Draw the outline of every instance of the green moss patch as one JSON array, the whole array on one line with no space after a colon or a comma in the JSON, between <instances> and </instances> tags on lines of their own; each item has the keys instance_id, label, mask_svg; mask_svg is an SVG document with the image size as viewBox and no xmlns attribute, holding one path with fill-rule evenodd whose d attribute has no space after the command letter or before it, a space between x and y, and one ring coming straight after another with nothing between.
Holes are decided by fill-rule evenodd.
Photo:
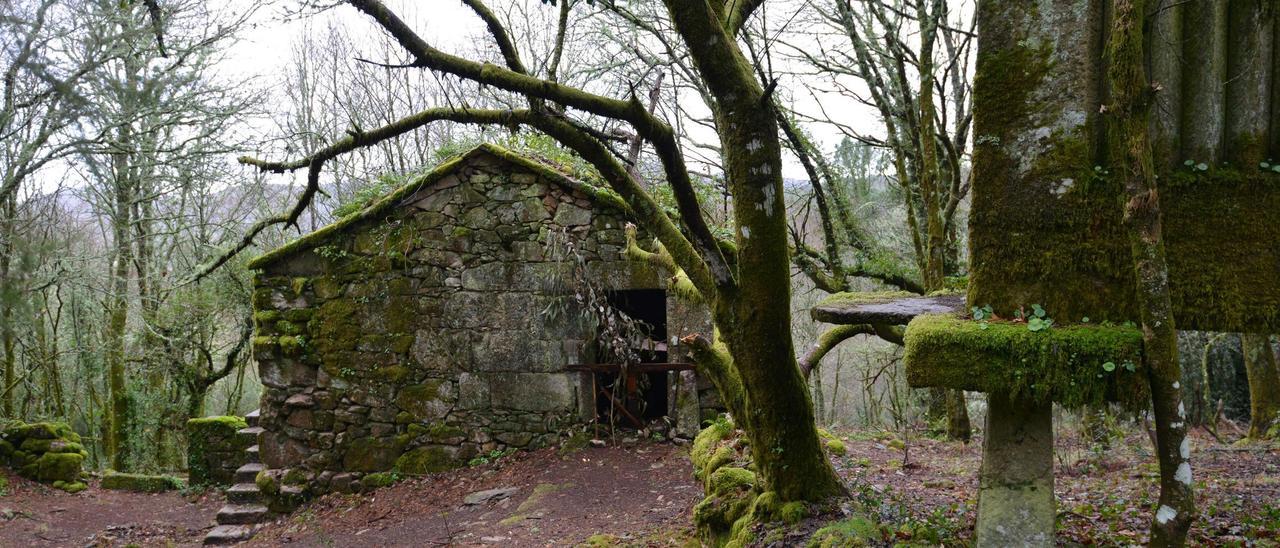
<instances>
[{"instance_id":1,"label":"green moss patch","mask_svg":"<svg viewBox=\"0 0 1280 548\"><path fill-rule=\"evenodd\" d=\"M406 452L395 461L394 470L401 473L412 475L422 475L440 472L459 467L464 463L457 459L441 446L422 446Z\"/></svg>"},{"instance_id":2,"label":"green moss patch","mask_svg":"<svg viewBox=\"0 0 1280 548\"><path fill-rule=\"evenodd\" d=\"M177 477L164 475L149 475L109 472L102 478L101 485L103 489L148 493L157 493L180 489L184 488L184 482Z\"/></svg>"},{"instance_id":3,"label":"green moss patch","mask_svg":"<svg viewBox=\"0 0 1280 548\"><path fill-rule=\"evenodd\" d=\"M756 479L754 473L744 468L722 467L711 474L707 481L708 489L708 496L694 507L694 522L704 539L715 545L723 544L726 538L733 535L736 523L742 518L750 516L757 494L753 491ZM738 524L739 532L743 526Z\"/></svg>"},{"instance_id":4,"label":"green moss patch","mask_svg":"<svg viewBox=\"0 0 1280 548\"><path fill-rule=\"evenodd\" d=\"M215 416L187 420L187 461L189 482L194 485L232 484L235 469L244 463L244 450L253 444L253 441L237 435L237 431L249 427L244 419L236 416Z\"/></svg>"},{"instance_id":5,"label":"green moss patch","mask_svg":"<svg viewBox=\"0 0 1280 548\"><path fill-rule=\"evenodd\" d=\"M52 484L57 488L74 492L84 490L80 479L83 462L89 456L81 444L81 438L67 424L58 422L24 423L14 421L7 423L0 433L0 463L10 467L26 478Z\"/></svg>"},{"instance_id":6,"label":"green moss patch","mask_svg":"<svg viewBox=\"0 0 1280 548\"><path fill-rule=\"evenodd\" d=\"M1086 326L1056 327L1034 332L1022 323L979 322L948 315L926 315L918 317L909 324L905 334L907 378L912 387L942 387L984 392L1001 392L1037 400L1050 399L1070 408L1113 401L1138 409L1149 401L1147 380L1142 364L1142 335L1138 329L1118 326Z\"/></svg>"},{"instance_id":7,"label":"green moss patch","mask_svg":"<svg viewBox=\"0 0 1280 548\"><path fill-rule=\"evenodd\" d=\"M400 481L401 477L399 474L387 472L379 472L364 476L361 481L364 487L371 489L383 488L394 484Z\"/></svg>"},{"instance_id":8,"label":"green moss patch","mask_svg":"<svg viewBox=\"0 0 1280 548\"><path fill-rule=\"evenodd\" d=\"M856 515L824 527L820 529L812 535L807 546L811 548L834 548L872 546L879 546L882 542L882 535L879 525L874 521L864 516Z\"/></svg>"}]
</instances>

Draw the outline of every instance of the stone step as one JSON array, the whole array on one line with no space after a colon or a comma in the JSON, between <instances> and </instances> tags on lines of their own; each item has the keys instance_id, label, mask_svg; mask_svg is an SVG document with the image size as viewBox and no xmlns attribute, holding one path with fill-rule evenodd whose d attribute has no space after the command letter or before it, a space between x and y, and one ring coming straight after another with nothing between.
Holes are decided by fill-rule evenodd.
<instances>
[{"instance_id":1,"label":"stone step","mask_svg":"<svg viewBox=\"0 0 1280 548\"><path fill-rule=\"evenodd\" d=\"M254 410L246 415L244 418L249 427L257 427L259 422L260 413L259 410Z\"/></svg>"},{"instance_id":2,"label":"stone step","mask_svg":"<svg viewBox=\"0 0 1280 548\"><path fill-rule=\"evenodd\" d=\"M219 525L249 525L263 522L269 512L266 506L259 504L227 504L220 509L215 519Z\"/></svg>"},{"instance_id":3,"label":"stone step","mask_svg":"<svg viewBox=\"0 0 1280 548\"><path fill-rule=\"evenodd\" d=\"M252 504L261 502L261 493L258 487L255 483L241 483L232 486L226 490L227 499L230 503L237 504Z\"/></svg>"},{"instance_id":4,"label":"stone step","mask_svg":"<svg viewBox=\"0 0 1280 548\"><path fill-rule=\"evenodd\" d=\"M261 427L248 427L237 431L236 435L251 444L257 445L259 436L265 430Z\"/></svg>"},{"instance_id":5,"label":"stone step","mask_svg":"<svg viewBox=\"0 0 1280 548\"><path fill-rule=\"evenodd\" d=\"M253 525L220 525L213 528L205 537L203 544L208 545L228 545L246 541L253 536L255 529Z\"/></svg>"},{"instance_id":6,"label":"stone step","mask_svg":"<svg viewBox=\"0 0 1280 548\"><path fill-rule=\"evenodd\" d=\"M255 444L245 450L246 462L251 463L260 463L259 446Z\"/></svg>"},{"instance_id":7,"label":"stone step","mask_svg":"<svg viewBox=\"0 0 1280 548\"><path fill-rule=\"evenodd\" d=\"M258 473L265 469L264 465L260 463L247 463L236 470L234 480L237 483L255 483Z\"/></svg>"}]
</instances>

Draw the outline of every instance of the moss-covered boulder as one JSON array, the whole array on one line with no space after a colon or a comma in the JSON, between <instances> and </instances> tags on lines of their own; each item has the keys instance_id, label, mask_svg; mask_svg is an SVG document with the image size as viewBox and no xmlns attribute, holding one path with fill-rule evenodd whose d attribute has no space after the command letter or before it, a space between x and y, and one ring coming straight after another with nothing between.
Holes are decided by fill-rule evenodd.
<instances>
[{"instance_id":1,"label":"moss-covered boulder","mask_svg":"<svg viewBox=\"0 0 1280 548\"><path fill-rule=\"evenodd\" d=\"M710 544L718 546L724 544L729 536L733 535L736 522L750 514L753 503L757 495L754 491L756 477L753 472L745 468L727 467L719 467L707 479L707 496L694 507L694 523L703 539ZM740 530L744 526L740 524L736 527Z\"/></svg>"},{"instance_id":2,"label":"moss-covered boulder","mask_svg":"<svg viewBox=\"0 0 1280 548\"><path fill-rule=\"evenodd\" d=\"M695 477L703 482L705 487L709 489L709 481L712 474L719 468L735 461L739 455L735 447L740 443L732 422L726 417L721 417L713 421L696 436L692 445L690 455Z\"/></svg>"},{"instance_id":3,"label":"moss-covered boulder","mask_svg":"<svg viewBox=\"0 0 1280 548\"><path fill-rule=\"evenodd\" d=\"M228 485L233 483L235 470L246 462L245 449L252 445L253 441L237 435L238 431L248 426L243 418L234 416L215 416L188 420L187 424L188 444L188 461L189 480L192 485Z\"/></svg>"},{"instance_id":4,"label":"moss-covered boulder","mask_svg":"<svg viewBox=\"0 0 1280 548\"><path fill-rule=\"evenodd\" d=\"M940 387L1001 394L1039 401L1052 401L1071 408L1117 402L1138 408L1149 403L1147 376L1143 368L1141 331L1133 327L1085 324L1049 327L1033 331L1026 323L972 320L952 315L921 315L912 320L906 331L904 360L909 384L914 387Z\"/></svg>"},{"instance_id":5,"label":"moss-covered boulder","mask_svg":"<svg viewBox=\"0 0 1280 548\"><path fill-rule=\"evenodd\" d=\"M110 471L102 478L101 485L103 489L148 493L156 493L182 489L185 485L181 479L173 476L163 475L152 475L121 473Z\"/></svg>"},{"instance_id":6,"label":"moss-covered boulder","mask_svg":"<svg viewBox=\"0 0 1280 548\"><path fill-rule=\"evenodd\" d=\"M33 480L52 484L57 488L72 492L77 492L84 489L84 485L80 480L83 462L89 456L81 444L81 438L66 423L52 422L33 423L9 422L0 433L0 463L8 466L23 476Z\"/></svg>"}]
</instances>

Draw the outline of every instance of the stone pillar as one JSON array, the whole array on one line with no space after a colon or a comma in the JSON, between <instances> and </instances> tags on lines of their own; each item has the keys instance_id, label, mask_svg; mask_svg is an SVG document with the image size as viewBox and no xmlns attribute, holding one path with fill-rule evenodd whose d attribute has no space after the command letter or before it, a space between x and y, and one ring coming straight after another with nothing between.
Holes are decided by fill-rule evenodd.
<instances>
[{"instance_id":1,"label":"stone pillar","mask_svg":"<svg viewBox=\"0 0 1280 548\"><path fill-rule=\"evenodd\" d=\"M1050 547L1054 545L1055 504L1053 490L1053 450L1052 403L1047 401L1042 403L1012 398L1005 394L989 393L983 460L980 475L980 491L976 535L978 547Z\"/></svg>"},{"instance_id":2,"label":"stone pillar","mask_svg":"<svg viewBox=\"0 0 1280 548\"><path fill-rule=\"evenodd\" d=\"M695 438L701 429L701 408L698 393L698 379L695 371L680 371L670 375L675 381L675 397L673 401L675 425L674 434L679 437L689 439Z\"/></svg>"}]
</instances>

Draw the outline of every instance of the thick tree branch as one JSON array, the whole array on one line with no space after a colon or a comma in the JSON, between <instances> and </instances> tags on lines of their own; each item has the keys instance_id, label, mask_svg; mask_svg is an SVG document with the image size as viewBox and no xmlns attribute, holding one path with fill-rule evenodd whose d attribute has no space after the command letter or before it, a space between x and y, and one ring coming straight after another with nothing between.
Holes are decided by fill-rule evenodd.
<instances>
[{"instance_id":1,"label":"thick tree branch","mask_svg":"<svg viewBox=\"0 0 1280 548\"><path fill-rule=\"evenodd\" d=\"M725 259L702 215L683 156L670 126L653 116L634 95L628 100L612 99L487 63L480 63L448 54L432 47L378 0L349 0L350 4L371 17L388 32L425 67L512 92L556 102L591 113L628 122L652 144L664 167L665 174L676 198L682 220L692 235L700 255L714 275L716 283L723 286L732 286L734 281Z\"/></svg>"},{"instance_id":2,"label":"thick tree branch","mask_svg":"<svg viewBox=\"0 0 1280 548\"><path fill-rule=\"evenodd\" d=\"M815 370L824 357L841 342L858 335L868 335L875 334L874 328L869 324L856 324L854 325L840 325L830 329L820 335L812 347L801 356L798 360L801 371L807 379L813 370Z\"/></svg>"}]
</instances>

